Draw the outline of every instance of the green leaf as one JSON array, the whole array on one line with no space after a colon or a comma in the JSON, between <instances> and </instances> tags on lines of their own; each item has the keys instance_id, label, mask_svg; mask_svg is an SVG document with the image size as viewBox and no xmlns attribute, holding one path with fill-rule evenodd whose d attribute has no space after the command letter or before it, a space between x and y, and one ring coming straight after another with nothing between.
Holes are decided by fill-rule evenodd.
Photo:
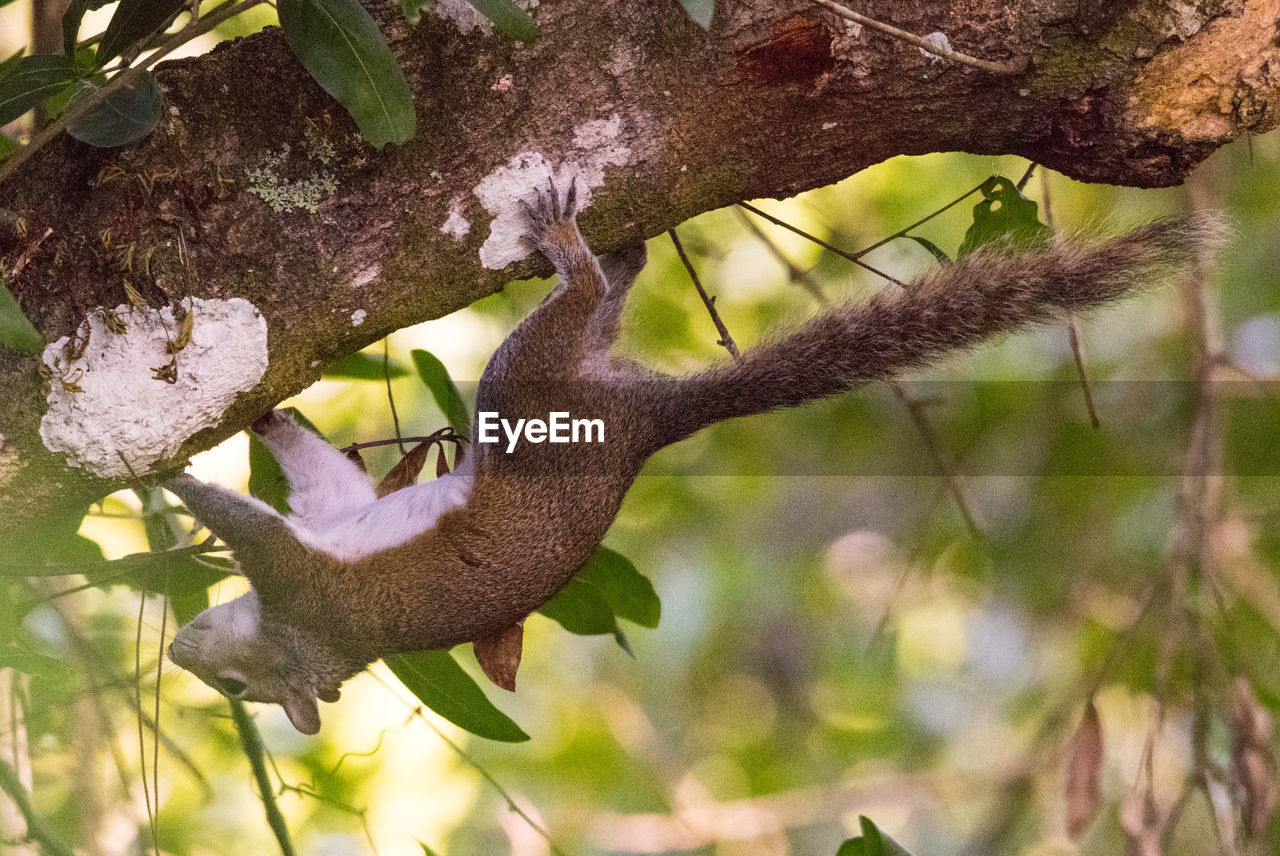
<instances>
[{"instance_id":1,"label":"green leaf","mask_svg":"<svg viewBox=\"0 0 1280 856\"><path fill-rule=\"evenodd\" d=\"M122 576L110 572L105 579L102 574L88 573L85 578L91 583L106 585L122 584L139 591L151 593L167 593L173 598L188 598L201 594L207 595L208 587L226 578L230 570L212 568L198 561L194 555L180 554L166 559L158 560L145 569ZM160 550L151 555L161 555L166 551Z\"/></svg>"},{"instance_id":2,"label":"green leaf","mask_svg":"<svg viewBox=\"0 0 1280 856\"><path fill-rule=\"evenodd\" d=\"M520 727L490 702L478 685L445 650L433 650L394 655L384 659L388 667L423 704L447 720L472 733L493 740L507 742L523 742L530 738Z\"/></svg>"},{"instance_id":3,"label":"green leaf","mask_svg":"<svg viewBox=\"0 0 1280 856\"><path fill-rule=\"evenodd\" d=\"M415 839L416 843L418 843L422 849L424 856L438 856L437 852L424 843Z\"/></svg>"},{"instance_id":4,"label":"green leaf","mask_svg":"<svg viewBox=\"0 0 1280 856\"><path fill-rule=\"evenodd\" d=\"M4 284L0 282L0 348L25 353L36 354L42 350L45 343L43 338L26 317L14 296Z\"/></svg>"},{"instance_id":5,"label":"green leaf","mask_svg":"<svg viewBox=\"0 0 1280 856\"><path fill-rule=\"evenodd\" d=\"M680 0L681 5L692 20L705 30L709 31L714 13L714 0Z\"/></svg>"},{"instance_id":6,"label":"green leaf","mask_svg":"<svg viewBox=\"0 0 1280 856\"><path fill-rule=\"evenodd\" d=\"M271 453L254 432L249 431L250 443L249 454L250 474L248 486L250 494L270 505L282 514L289 515L290 509L287 500L289 489L288 483L279 464ZM290 414L296 422L324 439L324 435L296 408L287 408L282 411Z\"/></svg>"},{"instance_id":7,"label":"green leaf","mask_svg":"<svg viewBox=\"0 0 1280 856\"><path fill-rule=\"evenodd\" d=\"M423 10L433 11L437 4L437 0L399 0L402 13L406 19L412 24L416 24L420 22Z\"/></svg>"},{"instance_id":8,"label":"green leaf","mask_svg":"<svg viewBox=\"0 0 1280 856\"><path fill-rule=\"evenodd\" d=\"M144 71L137 78L111 92L96 104L83 116L71 122L67 128L69 134L80 141L99 148L105 148L125 145L141 139L151 132L159 121L162 111L163 98L157 81L151 71ZM87 81L80 81L68 104L68 109L73 109L77 103L97 91L97 86Z\"/></svg>"},{"instance_id":9,"label":"green leaf","mask_svg":"<svg viewBox=\"0 0 1280 856\"><path fill-rule=\"evenodd\" d=\"M1029 247L1045 246L1051 236L1048 227L1039 221L1037 204L1023 196L1012 180L1002 176L992 176L979 187L984 199L973 207L973 223L969 228L956 255L962 257L987 244L998 242Z\"/></svg>"},{"instance_id":10,"label":"green leaf","mask_svg":"<svg viewBox=\"0 0 1280 856\"><path fill-rule=\"evenodd\" d=\"M202 590L181 594L169 593L169 603L176 621L180 625L184 625L192 620L211 605L209 599L207 588Z\"/></svg>"},{"instance_id":11,"label":"green leaf","mask_svg":"<svg viewBox=\"0 0 1280 856\"><path fill-rule=\"evenodd\" d=\"M77 49L73 63L73 69L78 78L76 82L44 100L43 106L48 117L57 118L65 111L72 97L87 88L80 84L87 83L98 87L106 83L107 77L104 73L94 71L96 64L96 54L92 48L83 46Z\"/></svg>"},{"instance_id":12,"label":"green leaf","mask_svg":"<svg viewBox=\"0 0 1280 856\"><path fill-rule=\"evenodd\" d=\"M16 70L0 81L0 127L23 115L42 100L62 90L75 80L75 74L71 63L65 56L36 55L20 58L16 64Z\"/></svg>"},{"instance_id":13,"label":"green leaf","mask_svg":"<svg viewBox=\"0 0 1280 856\"><path fill-rule=\"evenodd\" d=\"M67 680L74 674L74 670L60 661L51 657L10 648L0 652L0 668L11 668L19 672L41 679L60 681Z\"/></svg>"},{"instance_id":14,"label":"green leaf","mask_svg":"<svg viewBox=\"0 0 1280 856\"><path fill-rule=\"evenodd\" d=\"M18 51L0 63L0 82L7 80L11 75L16 74L20 66L20 62L26 48L20 48Z\"/></svg>"},{"instance_id":15,"label":"green leaf","mask_svg":"<svg viewBox=\"0 0 1280 856\"><path fill-rule=\"evenodd\" d=\"M416 119L410 89L398 64L370 15L356 0L279 0L277 5L280 23L288 45L317 82L347 109L368 141L378 149L388 142L403 143L412 137L416 129Z\"/></svg>"},{"instance_id":16,"label":"green leaf","mask_svg":"<svg viewBox=\"0 0 1280 856\"><path fill-rule=\"evenodd\" d=\"M457 433L469 436L470 428L470 420L469 411L456 387L443 364L432 354L422 349L413 349L410 354L420 377L431 393L436 404Z\"/></svg>"},{"instance_id":17,"label":"green leaf","mask_svg":"<svg viewBox=\"0 0 1280 856\"><path fill-rule=\"evenodd\" d=\"M567 631L580 635L614 634L618 638L617 618L624 618L646 627L657 627L660 617L661 605L650 581L638 572L630 561L614 550L600 546L568 584L538 610L561 624ZM618 643L629 652L624 635Z\"/></svg>"},{"instance_id":18,"label":"green leaf","mask_svg":"<svg viewBox=\"0 0 1280 856\"><path fill-rule=\"evenodd\" d=\"M988 546L978 538L963 536L952 541L944 548L935 561L934 568L936 572L941 572L974 579L986 578L992 570L993 564Z\"/></svg>"},{"instance_id":19,"label":"green leaf","mask_svg":"<svg viewBox=\"0 0 1280 856\"><path fill-rule=\"evenodd\" d=\"M843 843L837 852L837 856L912 856L907 850L879 830L874 823L864 816L860 816L859 820L863 836L854 839L850 839Z\"/></svg>"},{"instance_id":20,"label":"green leaf","mask_svg":"<svg viewBox=\"0 0 1280 856\"><path fill-rule=\"evenodd\" d=\"M577 577L594 583L602 589L605 597L617 616L649 628L657 628L661 614L661 603L651 582L637 570L630 560L610 548L600 547L577 573Z\"/></svg>"},{"instance_id":21,"label":"green leaf","mask_svg":"<svg viewBox=\"0 0 1280 856\"><path fill-rule=\"evenodd\" d=\"M393 361L388 364L382 356L369 354L362 352L355 352L331 363L322 371L322 377L382 381L388 375L393 379L405 376L409 373L405 367Z\"/></svg>"},{"instance_id":22,"label":"green leaf","mask_svg":"<svg viewBox=\"0 0 1280 856\"><path fill-rule=\"evenodd\" d=\"M561 624L569 632L579 635L614 634L617 626L615 613L604 593L592 582L575 576L551 599L542 605L538 611Z\"/></svg>"},{"instance_id":23,"label":"green leaf","mask_svg":"<svg viewBox=\"0 0 1280 856\"><path fill-rule=\"evenodd\" d=\"M114 0L72 0L62 18L62 23L64 54L70 56L74 54L81 22L86 12L104 7Z\"/></svg>"},{"instance_id":24,"label":"green leaf","mask_svg":"<svg viewBox=\"0 0 1280 856\"><path fill-rule=\"evenodd\" d=\"M467 0L473 7L494 24L499 31L510 38L531 45L538 37L537 28L529 14L512 0Z\"/></svg>"},{"instance_id":25,"label":"green leaf","mask_svg":"<svg viewBox=\"0 0 1280 856\"><path fill-rule=\"evenodd\" d=\"M19 147L17 143L10 137L6 134L0 133L0 163L14 153Z\"/></svg>"},{"instance_id":26,"label":"green leaf","mask_svg":"<svg viewBox=\"0 0 1280 856\"><path fill-rule=\"evenodd\" d=\"M99 44L98 61L103 65L124 53L133 46L165 28L174 16L186 6L186 0L121 0L108 25ZM68 22L64 16L64 45L67 37Z\"/></svg>"},{"instance_id":27,"label":"green leaf","mask_svg":"<svg viewBox=\"0 0 1280 856\"><path fill-rule=\"evenodd\" d=\"M913 235L905 235L904 237L916 242L932 255L941 265L945 266L951 264L951 258L935 244L925 238Z\"/></svg>"}]
</instances>

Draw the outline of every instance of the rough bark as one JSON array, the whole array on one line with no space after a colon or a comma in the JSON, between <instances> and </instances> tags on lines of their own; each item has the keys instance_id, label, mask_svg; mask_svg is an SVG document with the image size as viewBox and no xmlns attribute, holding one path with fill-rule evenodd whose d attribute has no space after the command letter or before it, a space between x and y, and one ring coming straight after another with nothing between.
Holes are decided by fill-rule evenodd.
<instances>
[{"instance_id":1,"label":"rough bark","mask_svg":"<svg viewBox=\"0 0 1280 856\"><path fill-rule=\"evenodd\" d=\"M1280 118L1280 0L1035 0L1017 5L985 0L867 0L857 10L917 34L945 33L952 48L986 59L1026 64L1024 74L1002 76L929 57L916 48L844 21L804 0L721 2L709 34L690 22L674 0L646 3L555 0L533 10L542 38L525 47L477 27L460 0L441 0L437 12L411 27L388 2L371 5L415 90L420 132L406 145L375 151L362 143L345 112L310 80L274 29L159 68L169 111L158 130L138 145L103 152L63 137L0 188L0 205L19 216L21 227L0 235L6 275L23 308L49 342L89 328L87 315L126 303L126 280L151 307L180 306L187 298L248 300L265 319L267 367L206 416L200 390L160 406L146 396L147 380L118 389L128 423L172 419L174 448L162 455L120 448L134 470L162 474L240 429L256 415L315 380L323 365L406 325L451 312L519 277L548 272L532 255L512 260L501 240L487 241L517 209L504 177L578 173L593 197L581 220L598 252L636 235L652 236L696 214L748 198L785 196L837 180L894 155L953 150L1021 154L1079 179L1143 186L1173 185L1216 148L1245 133L1270 130ZM59 351L65 365L52 372L36 358L0 351L0 533L17 534L131 482L127 476L97 476L47 448L39 432L51 396L74 399L84 377L68 370L76 346ZM141 335L146 323L125 312L126 332L95 331L85 350L90 357L113 336ZM106 430L92 413L83 416L85 430ZM164 336L180 336L179 311Z\"/></svg>"}]
</instances>

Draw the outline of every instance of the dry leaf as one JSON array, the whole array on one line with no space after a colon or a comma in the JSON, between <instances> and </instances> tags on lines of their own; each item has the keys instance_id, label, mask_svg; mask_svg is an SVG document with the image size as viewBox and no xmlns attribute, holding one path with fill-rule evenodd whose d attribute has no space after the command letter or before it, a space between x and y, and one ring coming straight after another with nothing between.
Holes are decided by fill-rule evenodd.
<instances>
[{"instance_id":1,"label":"dry leaf","mask_svg":"<svg viewBox=\"0 0 1280 856\"><path fill-rule=\"evenodd\" d=\"M1065 773L1066 827L1068 836L1075 842L1081 837L1095 818L1101 806L1100 777L1104 748L1102 729L1099 714L1091 697L1086 704L1082 718L1071 740L1068 750Z\"/></svg>"},{"instance_id":2,"label":"dry leaf","mask_svg":"<svg viewBox=\"0 0 1280 856\"><path fill-rule=\"evenodd\" d=\"M194 311L189 309L181 321L177 337L168 343L166 347L167 352L171 354L176 354L189 344L192 336L194 319Z\"/></svg>"},{"instance_id":3,"label":"dry leaf","mask_svg":"<svg viewBox=\"0 0 1280 856\"><path fill-rule=\"evenodd\" d=\"M123 335L128 331L127 323L114 310L106 309L101 309L104 324L111 333L118 335Z\"/></svg>"},{"instance_id":4,"label":"dry leaf","mask_svg":"<svg viewBox=\"0 0 1280 856\"><path fill-rule=\"evenodd\" d=\"M136 309L143 309L147 307L147 302L130 282L125 280L123 284L128 302Z\"/></svg>"},{"instance_id":5,"label":"dry leaf","mask_svg":"<svg viewBox=\"0 0 1280 856\"><path fill-rule=\"evenodd\" d=\"M427 440L420 443L404 455L402 459L390 470L384 479L380 482L375 491L378 498L384 497L402 488L415 485L426 461L428 453L435 441Z\"/></svg>"},{"instance_id":6,"label":"dry leaf","mask_svg":"<svg viewBox=\"0 0 1280 856\"><path fill-rule=\"evenodd\" d=\"M477 661L486 675L493 683L501 688L514 692L516 674L522 656L523 622L513 625L490 636L477 640L472 644Z\"/></svg>"}]
</instances>

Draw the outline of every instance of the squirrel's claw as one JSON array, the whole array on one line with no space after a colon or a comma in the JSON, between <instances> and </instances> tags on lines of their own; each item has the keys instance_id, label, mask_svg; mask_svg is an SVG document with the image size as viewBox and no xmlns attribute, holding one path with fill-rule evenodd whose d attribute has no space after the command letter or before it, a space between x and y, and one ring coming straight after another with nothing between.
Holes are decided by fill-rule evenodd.
<instances>
[{"instance_id":1,"label":"squirrel's claw","mask_svg":"<svg viewBox=\"0 0 1280 856\"><path fill-rule=\"evenodd\" d=\"M564 215L566 219L573 219L576 213L576 198L577 194L576 181L576 175L571 180L566 196L564 204Z\"/></svg>"}]
</instances>

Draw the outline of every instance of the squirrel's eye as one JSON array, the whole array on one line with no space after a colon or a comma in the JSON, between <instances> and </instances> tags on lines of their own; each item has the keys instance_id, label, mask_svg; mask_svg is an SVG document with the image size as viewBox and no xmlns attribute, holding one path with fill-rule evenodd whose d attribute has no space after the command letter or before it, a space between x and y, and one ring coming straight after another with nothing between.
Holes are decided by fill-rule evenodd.
<instances>
[{"instance_id":1,"label":"squirrel's eye","mask_svg":"<svg viewBox=\"0 0 1280 856\"><path fill-rule=\"evenodd\" d=\"M246 684L243 682L234 678L224 677L218 679L219 686L226 694L232 697L238 697L242 695L246 689Z\"/></svg>"}]
</instances>

